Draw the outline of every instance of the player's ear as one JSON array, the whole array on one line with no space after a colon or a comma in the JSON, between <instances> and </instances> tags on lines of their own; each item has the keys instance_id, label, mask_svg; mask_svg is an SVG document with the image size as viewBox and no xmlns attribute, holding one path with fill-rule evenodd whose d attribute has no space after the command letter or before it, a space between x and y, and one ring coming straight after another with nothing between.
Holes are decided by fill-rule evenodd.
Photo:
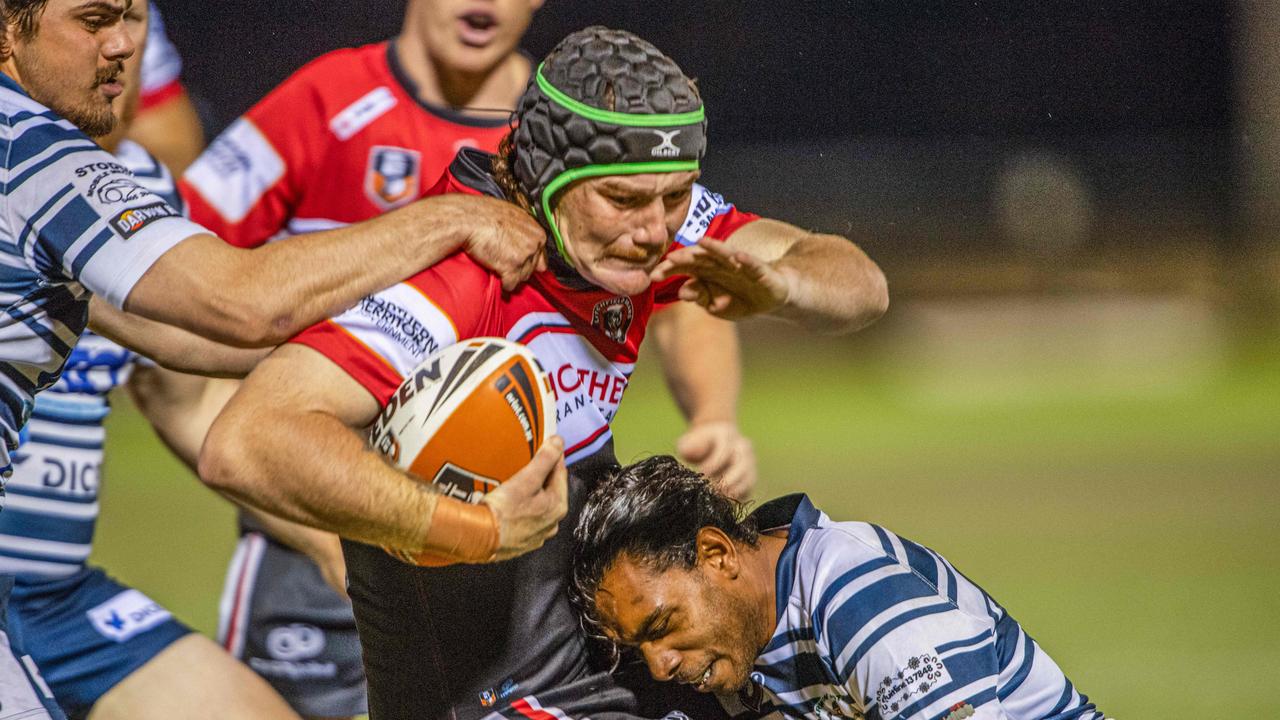
<instances>
[{"instance_id":1,"label":"player's ear","mask_svg":"<svg viewBox=\"0 0 1280 720\"><path fill-rule=\"evenodd\" d=\"M740 563L736 545L721 529L713 527L705 527L698 530L697 539L698 565L703 567L705 571L723 575L728 579L735 579L739 573Z\"/></svg>"}]
</instances>

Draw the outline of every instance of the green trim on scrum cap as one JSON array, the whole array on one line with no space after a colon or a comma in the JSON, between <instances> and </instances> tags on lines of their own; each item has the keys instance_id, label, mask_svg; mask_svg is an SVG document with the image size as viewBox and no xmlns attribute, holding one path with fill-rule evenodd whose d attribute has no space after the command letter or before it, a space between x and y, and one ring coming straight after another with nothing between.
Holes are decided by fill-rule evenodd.
<instances>
[{"instance_id":1,"label":"green trim on scrum cap","mask_svg":"<svg viewBox=\"0 0 1280 720\"><path fill-rule=\"evenodd\" d=\"M554 86L542 73L543 64L540 63L535 74L537 84L543 93L556 103L576 114L594 121L627 127L668 127L701 123L705 118L705 112L703 107L685 113L669 114L650 114L609 111L588 105L569 96Z\"/></svg>"},{"instance_id":2,"label":"green trim on scrum cap","mask_svg":"<svg viewBox=\"0 0 1280 720\"><path fill-rule=\"evenodd\" d=\"M611 175L629 175L647 173L665 173L691 171L699 169L699 162L695 160L677 160L673 161L661 161L589 165L568 170L555 177L542 192L541 197L542 210L548 227L551 231L560 255L570 267L574 267L574 263L567 253L559 230L550 206L551 199L559 190L578 179Z\"/></svg>"}]
</instances>

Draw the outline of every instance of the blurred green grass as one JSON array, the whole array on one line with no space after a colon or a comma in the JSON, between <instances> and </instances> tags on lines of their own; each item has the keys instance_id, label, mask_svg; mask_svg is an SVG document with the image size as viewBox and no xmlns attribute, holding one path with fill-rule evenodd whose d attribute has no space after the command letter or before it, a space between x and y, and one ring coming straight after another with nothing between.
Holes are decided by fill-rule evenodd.
<instances>
[{"instance_id":1,"label":"blurred green grass","mask_svg":"<svg viewBox=\"0 0 1280 720\"><path fill-rule=\"evenodd\" d=\"M1280 542L1280 363L1275 352L1244 354L1186 385L1146 393L1080 392L1080 367L1036 368L1016 395L938 394L883 353L856 352L844 341L813 345L752 342L746 354L741 424L756 444L762 475L758 498L804 490L834 518L872 520L942 552L1012 612L1102 710L1119 717L1260 717L1275 709L1269 677L1280 677L1280 623L1273 616L1280 575L1275 549ZM233 512L168 456L122 397L110 424L103 511L94 561L153 596L203 632L213 632L222 577L234 540ZM623 462L670 449L683 424L663 389L656 361L642 360L616 425ZM967 369L948 379L953 386L983 388L1001 380Z\"/></svg>"}]
</instances>

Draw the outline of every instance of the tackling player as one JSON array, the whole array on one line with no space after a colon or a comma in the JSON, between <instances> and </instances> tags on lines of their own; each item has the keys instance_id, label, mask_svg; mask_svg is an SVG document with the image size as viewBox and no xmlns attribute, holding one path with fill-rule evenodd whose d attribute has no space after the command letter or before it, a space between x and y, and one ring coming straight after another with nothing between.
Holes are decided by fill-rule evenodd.
<instances>
[{"instance_id":1,"label":"tackling player","mask_svg":"<svg viewBox=\"0 0 1280 720\"><path fill-rule=\"evenodd\" d=\"M424 569L401 563L376 546L387 546L414 555L427 549L422 538L438 531L432 514L444 498L372 453L358 432L386 407L404 374L435 350L470 337L496 335L527 344L550 374L557 394L557 422L573 467L569 514L577 512L594 471L613 464L610 424L628 383L650 317L659 304L691 299L724 318L767 313L835 331L856 329L882 314L888 298L880 270L851 243L738 211L695 182L706 142L702 103L691 81L653 46L628 33L593 27L567 37L540 67L518 103L517 127L496 156L464 148L432 193L488 194L533 209L548 229L548 268L511 293L464 255L457 255L305 332L261 362L212 427L200 457L205 481L260 508L342 535L368 678L372 719L429 717L624 717L635 711L635 697L592 667L565 592L570 544L561 536L544 545L494 544L486 504L474 508L467 531L455 526L458 560L474 564Z\"/></svg>"},{"instance_id":2,"label":"tackling player","mask_svg":"<svg viewBox=\"0 0 1280 720\"><path fill-rule=\"evenodd\" d=\"M670 457L659 456L628 466L593 492L577 522L574 569L575 599L585 611L585 625L599 629L615 644L639 650L655 679L689 684L703 693L734 694L751 710L797 718L879 718L883 720L962 720L1103 719L1103 715L1067 679L1055 663L999 604L936 552L866 522L834 522L802 495L790 495L766 503L744 519L739 504L714 490L704 477Z\"/></svg>"},{"instance_id":3,"label":"tackling player","mask_svg":"<svg viewBox=\"0 0 1280 720\"><path fill-rule=\"evenodd\" d=\"M541 0L414 0L407 5L401 33L390 41L325 54L295 73L222 134L182 180L193 218L233 244L252 248L273 239L357 222L413 201L428 191L462 146L494 151L507 131L510 112L528 83L532 65L516 48ZM241 513L241 540L228 572L221 610L219 638L226 648L255 667L304 715L356 715L365 711L360 654L350 605L340 588L344 574L336 539L279 525L266 516ZM653 329L674 394L690 425L676 445L686 457L742 495L749 493L755 473L751 446L737 428L738 360L734 325L711 317L692 304L678 303L654 316ZM267 638L299 625L323 640L323 650L309 660L331 668L325 676L304 675L270 655ZM232 167L225 158L243 158Z\"/></svg>"},{"instance_id":4,"label":"tackling player","mask_svg":"<svg viewBox=\"0 0 1280 720\"><path fill-rule=\"evenodd\" d=\"M71 716L105 720L273 718L283 720L298 718L268 685L202 635L194 633L148 597L109 578L102 570L86 566L97 516L109 391L124 384L172 447L183 446L185 458L191 464L211 417L203 407L203 383L158 368L103 337L86 332L76 345L58 382L36 397L31 421L23 433L24 442L13 455L14 473L7 486L8 504L0 516L0 572L16 576L7 616L10 626L21 630L27 646L59 704ZM148 4L136 2L124 16L139 52L124 62L124 92L112 105L120 126L101 142L141 185L181 210L183 206L170 173L140 146L121 138L135 115L152 48ZM194 442L179 439L194 434Z\"/></svg>"}]
</instances>

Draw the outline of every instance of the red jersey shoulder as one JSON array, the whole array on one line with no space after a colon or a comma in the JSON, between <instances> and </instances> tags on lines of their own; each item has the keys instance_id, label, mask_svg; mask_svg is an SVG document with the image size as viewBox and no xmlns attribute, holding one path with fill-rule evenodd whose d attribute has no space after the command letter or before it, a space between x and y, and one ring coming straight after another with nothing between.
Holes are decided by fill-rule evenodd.
<instances>
[{"instance_id":1,"label":"red jersey shoulder","mask_svg":"<svg viewBox=\"0 0 1280 720\"><path fill-rule=\"evenodd\" d=\"M756 220L760 219L760 215L754 213L738 210L736 206L729 204L726 210L715 216L708 227L705 237L709 239L723 241L727 239L735 232L744 226Z\"/></svg>"}]
</instances>

